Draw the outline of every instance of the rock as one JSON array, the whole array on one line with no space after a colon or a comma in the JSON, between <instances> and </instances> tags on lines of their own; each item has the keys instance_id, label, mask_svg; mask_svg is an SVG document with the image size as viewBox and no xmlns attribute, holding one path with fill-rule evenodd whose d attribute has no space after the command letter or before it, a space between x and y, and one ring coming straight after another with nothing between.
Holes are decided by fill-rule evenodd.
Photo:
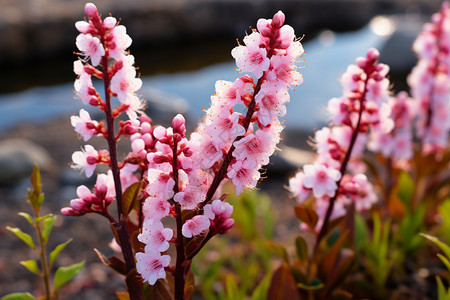
<instances>
[{"instance_id":1,"label":"rock","mask_svg":"<svg viewBox=\"0 0 450 300\"><path fill-rule=\"evenodd\" d=\"M22 139L8 139L0 142L0 184L5 184L17 181L25 177L29 177L32 173L35 163L39 166L41 170L47 171L51 171L55 170L55 165L56 165L48 151L41 146L28 140Z\"/></svg>"}]
</instances>

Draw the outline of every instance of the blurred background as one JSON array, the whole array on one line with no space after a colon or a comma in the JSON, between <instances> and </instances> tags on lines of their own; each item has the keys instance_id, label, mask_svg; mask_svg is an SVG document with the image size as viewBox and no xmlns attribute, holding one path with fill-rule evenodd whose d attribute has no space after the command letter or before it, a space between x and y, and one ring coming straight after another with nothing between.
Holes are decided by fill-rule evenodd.
<instances>
[{"instance_id":1,"label":"blurred background","mask_svg":"<svg viewBox=\"0 0 450 300\"><path fill-rule=\"evenodd\" d=\"M339 77L356 57L364 55L369 47L375 47L381 51L381 62L390 64L394 92L407 89L405 78L416 61L411 45L423 25L440 6L441 1L432 0L159 0L103 0L95 3L104 17L110 14L121 19L133 41L131 48L143 83L142 94L149 102L148 115L158 124L167 125L176 113L184 113L191 130L203 113L201 109L209 106L209 98L214 92L214 82L219 79L232 80L238 76L230 52L236 45L236 38L241 40L259 18L270 18L280 9L286 14L286 23L294 27L297 37L301 37L305 52L305 62L299 62L305 83L292 92L287 111L282 149L267 168L266 174L269 179L260 184L260 189L268 193L276 203L277 213L293 217L293 201L283 187L292 173L312 156L305 141L314 129L322 127L327 118L323 110L328 100L341 95ZM68 118L84 106L74 98L73 87L74 75L72 71L77 32L73 24L84 17L84 2L77 0L0 0L0 274L0 296L15 291L39 291L41 285L18 263L31 255L13 235L5 230L6 225L26 228L27 224L15 213L21 210L28 211L25 199L33 162L37 162L43 171L43 180L47 211L57 213L75 197L76 187L81 184L92 184L69 167L71 154L83 145L75 136ZM115 277L101 265L91 249L95 247L106 253L110 252L106 245L112 238L107 224L97 216L88 216L81 219L63 217L58 218L50 248L72 236L74 240L59 261L62 266L85 259L89 264L66 291L61 299L107 299L113 290L124 289L120 278ZM290 222L287 216L276 228L276 236L281 239L297 228L296 221ZM92 140L92 145L101 148L105 147L102 141Z\"/></svg>"}]
</instances>

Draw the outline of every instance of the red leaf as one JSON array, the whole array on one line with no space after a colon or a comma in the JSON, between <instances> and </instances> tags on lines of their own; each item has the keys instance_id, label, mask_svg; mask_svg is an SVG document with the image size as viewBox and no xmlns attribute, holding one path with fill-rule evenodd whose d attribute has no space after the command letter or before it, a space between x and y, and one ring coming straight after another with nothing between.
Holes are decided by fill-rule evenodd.
<instances>
[{"instance_id":1,"label":"red leaf","mask_svg":"<svg viewBox=\"0 0 450 300\"><path fill-rule=\"evenodd\" d=\"M282 264L274 273L272 277L267 296L267 299L276 300L283 300L287 299L294 300L300 299L300 297L295 280L291 273L289 268L286 264Z\"/></svg>"},{"instance_id":2,"label":"red leaf","mask_svg":"<svg viewBox=\"0 0 450 300\"><path fill-rule=\"evenodd\" d=\"M312 209L303 205L299 204L294 207L296 216L303 222L308 225L308 227L312 230L314 230L316 225L318 221L318 216L316 212Z\"/></svg>"}]
</instances>

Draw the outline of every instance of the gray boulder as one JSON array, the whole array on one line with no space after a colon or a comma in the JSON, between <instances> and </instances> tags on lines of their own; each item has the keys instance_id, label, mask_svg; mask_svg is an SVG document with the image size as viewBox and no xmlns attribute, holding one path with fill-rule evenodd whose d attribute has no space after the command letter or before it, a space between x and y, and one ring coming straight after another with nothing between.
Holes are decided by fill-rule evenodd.
<instances>
[{"instance_id":1,"label":"gray boulder","mask_svg":"<svg viewBox=\"0 0 450 300\"><path fill-rule=\"evenodd\" d=\"M29 177L33 171L34 163L38 164L41 170L50 171L55 170L55 163L48 151L41 146L31 141L23 139L9 139L0 141L0 184L5 184L17 181L25 177Z\"/></svg>"}]
</instances>

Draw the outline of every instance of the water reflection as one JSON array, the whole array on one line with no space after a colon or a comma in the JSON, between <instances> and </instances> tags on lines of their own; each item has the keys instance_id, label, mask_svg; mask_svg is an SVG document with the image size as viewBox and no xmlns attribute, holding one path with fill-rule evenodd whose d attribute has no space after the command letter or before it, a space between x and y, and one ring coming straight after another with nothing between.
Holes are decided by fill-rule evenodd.
<instances>
[{"instance_id":1,"label":"water reflection","mask_svg":"<svg viewBox=\"0 0 450 300\"><path fill-rule=\"evenodd\" d=\"M326 118L324 108L329 98L341 95L341 89L337 80L349 63L353 63L356 56L363 56L369 47L381 48L394 29L394 24L386 18L377 17L368 25L358 31L345 33L335 33L329 30L325 30L314 39L305 43L305 62L301 62L304 79L304 84L296 88L291 94L291 100L288 106L285 125L289 128L305 128L309 129L321 126ZM150 102L157 102L157 106L181 112L187 110L194 119L203 116L202 108L209 106L209 98L214 92L214 84L217 79L233 80L239 75L233 62L212 65L195 71L141 77L144 83L143 91ZM77 112L83 105L78 101L73 100L73 83L55 86L34 88L23 92L0 96L0 128L3 129L21 122L37 122L54 117Z\"/></svg>"}]
</instances>

